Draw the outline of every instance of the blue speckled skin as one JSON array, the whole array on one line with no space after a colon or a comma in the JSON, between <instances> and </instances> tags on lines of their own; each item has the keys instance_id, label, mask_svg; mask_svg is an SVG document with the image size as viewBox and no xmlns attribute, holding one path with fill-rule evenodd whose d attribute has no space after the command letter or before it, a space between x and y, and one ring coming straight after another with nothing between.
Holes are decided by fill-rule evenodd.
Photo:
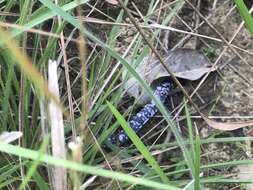
<instances>
[{"instance_id":1,"label":"blue speckled skin","mask_svg":"<svg viewBox=\"0 0 253 190\"><path fill-rule=\"evenodd\" d=\"M153 100L151 102L147 104L134 116L133 116L129 122L130 127L137 133L141 130L144 125L158 112L158 110ZM172 88L172 83L170 82L163 82L163 83L156 87L155 91L154 92L154 96L159 99L163 103L167 97ZM122 144L128 141L129 138L128 137L122 129L119 133L110 137L109 137L108 141L113 144Z\"/></svg>"}]
</instances>

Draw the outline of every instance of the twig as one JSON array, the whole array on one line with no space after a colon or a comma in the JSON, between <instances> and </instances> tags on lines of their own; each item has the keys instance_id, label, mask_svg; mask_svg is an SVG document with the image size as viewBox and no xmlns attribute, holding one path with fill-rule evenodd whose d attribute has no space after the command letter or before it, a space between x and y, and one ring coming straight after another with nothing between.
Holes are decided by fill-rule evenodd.
<instances>
[{"instance_id":1,"label":"twig","mask_svg":"<svg viewBox=\"0 0 253 190\"><path fill-rule=\"evenodd\" d=\"M192 105L199 114L204 117L204 116L198 107L192 100L191 98L186 91L179 81L175 76L172 71L168 68L167 67L162 57L159 53L153 46L151 42L150 42L141 28L137 23L134 18L130 13L125 5L122 0L118 0L119 3L126 13L130 20L139 32L145 41L152 51L156 56L162 65L165 69L170 75L172 79L180 89L184 95Z\"/></svg>"},{"instance_id":2,"label":"twig","mask_svg":"<svg viewBox=\"0 0 253 190\"><path fill-rule=\"evenodd\" d=\"M201 18L202 19L206 22L211 29L217 34L228 47L229 48L242 60L245 64L253 66L252 64L247 62L231 45L219 31L204 17L196 8L196 6L195 8L193 4L192 6L192 3L187 0L185 0L190 6Z\"/></svg>"}]
</instances>

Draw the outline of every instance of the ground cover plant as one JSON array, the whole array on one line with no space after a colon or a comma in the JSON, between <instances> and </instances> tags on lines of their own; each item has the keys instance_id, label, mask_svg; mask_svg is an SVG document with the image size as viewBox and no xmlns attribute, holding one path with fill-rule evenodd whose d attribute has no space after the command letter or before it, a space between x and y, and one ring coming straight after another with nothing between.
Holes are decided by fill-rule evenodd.
<instances>
[{"instance_id":1,"label":"ground cover plant","mask_svg":"<svg viewBox=\"0 0 253 190\"><path fill-rule=\"evenodd\" d=\"M253 33L252 2L236 0L217 1L203 0L150 0L146 1L132 0L19 0L0 0L0 152L0 189L149 189L252 189L253 171L252 150L251 146L253 117L252 40ZM150 101L156 114L143 123L142 129L136 133L131 127L131 122ZM147 81L138 67L148 60L155 63L165 71L151 75L158 70L152 69ZM165 61L172 52L180 52L178 60L184 60L186 70L177 70L173 64ZM153 93L157 86L169 80L172 88L168 91L169 95L165 100ZM116 136L122 129L129 140L121 144L112 144L107 138ZM204 67L195 64L202 59L207 63ZM137 88L132 93L128 90L136 84ZM181 58L187 54L188 58Z\"/></svg>"}]
</instances>

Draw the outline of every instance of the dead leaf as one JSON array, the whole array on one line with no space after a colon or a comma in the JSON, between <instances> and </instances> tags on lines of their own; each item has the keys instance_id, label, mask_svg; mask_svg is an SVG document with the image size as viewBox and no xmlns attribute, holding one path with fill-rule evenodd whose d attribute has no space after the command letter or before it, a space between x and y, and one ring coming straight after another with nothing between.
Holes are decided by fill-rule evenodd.
<instances>
[{"instance_id":1,"label":"dead leaf","mask_svg":"<svg viewBox=\"0 0 253 190\"><path fill-rule=\"evenodd\" d=\"M171 51L166 55L164 57L165 63L168 68L173 72L176 77L185 79L190 80L196 80L203 76L206 72L213 71L216 69L211 69L209 62L205 56L197 50L183 48ZM146 57L139 65L136 70L141 77L150 85L155 81L159 80L161 78L170 76L158 60L150 57ZM144 90L138 83L135 78L132 77L126 82L124 87L129 95L135 98L139 98L141 96L140 100L136 103L143 104L147 103L150 99L146 94Z\"/></svg>"},{"instance_id":2,"label":"dead leaf","mask_svg":"<svg viewBox=\"0 0 253 190\"><path fill-rule=\"evenodd\" d=\"M205 56L198 51L191 49L178 49L168 53L168 54L164 59L167 67L173 72L176 77L191 80L196 80L203 76L206 72L213 71L216 69L212 69L211 66ZM152 84L152 82L160 78L170 76L167 72L160 63L160 62L156 60L149 57L146 57L136 69L138 73L148 84ZM253 126L253 120L249 121L228 123L217 122L206 117L204 114L200 113L202 117L210 127L220 130L225 131L230 131L250 126ZM132 77L126 83L125 88L128 94L140 100L136 102L140 104L144 104L149 101L150 99L143 89L139 85L137 81Z\"/></svg>"}]
</instances>

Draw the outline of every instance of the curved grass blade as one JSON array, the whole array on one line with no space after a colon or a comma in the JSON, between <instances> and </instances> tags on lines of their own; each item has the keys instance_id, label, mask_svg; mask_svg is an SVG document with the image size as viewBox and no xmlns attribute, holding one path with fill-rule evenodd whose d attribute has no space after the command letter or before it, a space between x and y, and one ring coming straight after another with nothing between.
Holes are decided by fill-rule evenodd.
<instances>
[{"instance_id":1,"label":"curved grass blade","mask_svg":"<svg viewBox=\"0 0 253 190\"><path fill-rule=\"evenodd\" d=\"M115 107L109 102L107 100L107 104L110 109L116 118L117 120L124 130L133 143L141 153L143 156L153 168L157 173L160 177L161 179L164 183L168 183L169 181L167 177L162 170L156 161L147 148L136 134L132 128L130 127L128 123Z\"/></svg>"},{"instance_id":2,"label":"curved grass blade","mask_svg":"<svg viewBox=\"0 0 253 190\"><path fill-rule=\"evenodd\" d=\"M138 177L136 177L118 172L111 171L97 167L94 166L84 165L71 161L66 160L57 158L49 155L43 154L41 157L40 156L40 152L32 150L0 142L0 151L10 154L11 154L25 158L36 160L37 160L39 156L40 160L39 161L52 165L57 166L64 167L68 169L79 171L81 172L100 176L123 181L133 184L141 185L155 189L168 190L179 190L179 188L173 187L168 185Z\"/></svg>"},{"instance_id":3,"label":"curved grass blade","mask_svg":"<svg viewBox=\"0 0 253 190\"><path fill-rule=\"evenodd\" d=\"M253 38L253 19L249 12L249 11L246 6L243 0L235 0L235 5L236 3L237 8L239 11L241 15L244 20L247 27L250 32L250 33Z\"/></svg>"},{"instance_id":4,"label":"curved grass blade","mask_svg":"<svg viewBox=\"0 0 253 190\"><path fill-rule=\"evenodd\" d=\"M14 29L10 31L10 35L13 37L15 37L23 33L24 31L29 29L42 23L47 20L52 18L57 15L56 12L55 12L50 9L47 11L43 11L42 13L44 14L35 15L37 16L26 24L23 25L23 30L19 29ZM71 2L62 6L61 7L63 11L68 11L73 9L80 5L84 4L90 1L88 0L75 0Z\"/></svg>"}]
</instances>

